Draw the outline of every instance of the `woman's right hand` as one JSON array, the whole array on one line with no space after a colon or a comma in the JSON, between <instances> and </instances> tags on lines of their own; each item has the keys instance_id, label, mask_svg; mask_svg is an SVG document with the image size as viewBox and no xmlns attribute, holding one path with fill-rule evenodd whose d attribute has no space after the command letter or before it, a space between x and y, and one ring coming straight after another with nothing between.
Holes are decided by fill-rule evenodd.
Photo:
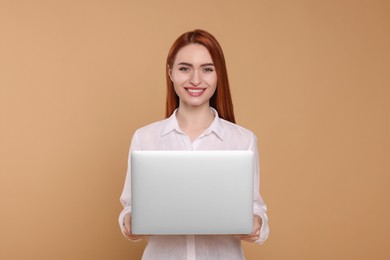
<instances>
[{"instance_id":1,"label":"woman's right hand","mask_svg":"<svg viewBox=\"0 0 390 260\"><path fill-rule=\"evenodd\" d=\"M126 238L131 241L136 242L137 242L143 239L144 237L145 236L141 236L133 235L131 229L131 214L126 214L124 220L124 232L123 232Z\"/></svg>"}]
</instances>

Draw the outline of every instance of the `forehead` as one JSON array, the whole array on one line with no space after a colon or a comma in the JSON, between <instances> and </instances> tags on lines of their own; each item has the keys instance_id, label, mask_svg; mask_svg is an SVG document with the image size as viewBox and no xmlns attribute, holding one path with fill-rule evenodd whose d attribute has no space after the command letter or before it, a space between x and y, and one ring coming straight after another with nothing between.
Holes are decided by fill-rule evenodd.
<instances>
[{"instance_id":1,"label":"forehead","mask_svg":"<svg viewBox=\"0 0 390 260\"><path fill-rule=\"evenodd\" d=\"M204 46L200 44L189 44L180 49L177 54L175 60L174 64L176 64L181 62L185 62L193 64L197 64L212 63L212 59L210 54L207 48Z\"/></svg>"}]
</instances>

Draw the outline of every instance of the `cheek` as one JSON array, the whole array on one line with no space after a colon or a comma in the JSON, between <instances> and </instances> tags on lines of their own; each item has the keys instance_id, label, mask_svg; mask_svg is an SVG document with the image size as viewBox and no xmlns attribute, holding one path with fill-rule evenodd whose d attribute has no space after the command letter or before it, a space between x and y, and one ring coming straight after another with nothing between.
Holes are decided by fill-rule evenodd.
<instances>
[{"instance_id":1,"label":"cheek","mask_svg":"<svg viewBox=\"0 0 390 260\"><path fill-rule=\"evenodd\" d=\"M188 78L189 77L184 74L176 73L173 74L171 79L174 85L180 85L185 82L186 82Z\"/></svg>"},{"instance_id":2,"label":"cheek","mask_svg":"<svg viewBox=\"0 0 390 260\"><path fill-rule=\"evenodd\" d=\"M213 85L212 90L212 94L210 95L214 95L216 91L217 88L216 85L217 84Z\"/></svg>"},{"instance_id":3,"label":"cheek","mask_svg":"<svg viewBox=\"0 0 390 260\"><path fill-rule=\"evenodd\" d=\"M211 75L211 76L207 78L208 85L215 88L217 85L217 79L216 75Z\"/></svg>"}]
</instances>

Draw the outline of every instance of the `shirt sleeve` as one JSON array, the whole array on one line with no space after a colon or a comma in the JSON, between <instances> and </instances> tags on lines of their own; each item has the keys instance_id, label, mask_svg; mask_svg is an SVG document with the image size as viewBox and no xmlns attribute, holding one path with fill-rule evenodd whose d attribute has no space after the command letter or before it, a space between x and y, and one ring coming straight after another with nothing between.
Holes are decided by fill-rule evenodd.
<instances>
[{"instance_id":1,"label":"shirt sleeve","mask_svg":"<svg viewBox=\"0 0 390 260\"><path fill-rule=\"evenodd\" d=\"M253 200L254 206L254 214L260 216L262 220L262 226L261 226L259 239L254 242L260 244L264 243L267 239L269 234L268 217L266 211L267 213L267 208L260 194L260 175L259 158L259 154L257 146L257 140L255 135L253 135L253 140L250 146L250 150L252 150L254 154L254 202Z\"/></svg>"},{"instance_id":2,"label":"shirt sleeve","mask_svg":"<svg viewBox=\"0 0 390 260\"><path fill-rule=\"evenodd\" d=\"M123 207L123 209L120 214L118 219L120 228L123 234L124 230L124 221L125 215L131 213L131 160L131 155L132 151L139 150L140 150L140 146L138 141L137 132L133 135L128 155L127 171L126 174L125 181L122 193L120 197L120 201Z\"/></svg>"}]
</instances>

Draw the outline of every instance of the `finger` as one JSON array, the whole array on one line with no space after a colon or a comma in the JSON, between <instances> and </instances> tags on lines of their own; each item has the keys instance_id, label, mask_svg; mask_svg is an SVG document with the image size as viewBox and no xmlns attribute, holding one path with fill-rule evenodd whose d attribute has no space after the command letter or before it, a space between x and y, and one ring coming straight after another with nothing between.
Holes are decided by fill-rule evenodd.
<instances>
[{"instance_id":1,"label":"finger","mask_svg":"<svg viewBox=\"0 0 390 260\"><path fill-rule=\"evenodd\" d=\"M128 235L131 235L131 218L130 214L129 214L125 216L124 223L125 230Z\"/></svg>"},{"instance_id":2,"label":"finger","mask_svg":"<svg viewBox=\"0 0 390 260\"><path fill-rule=\"evenodd\" d=\"M259 239L260 232L259 231L254 234L247 235L241 236L238 238L247 242L253 242Z\"/></svg>"},{"instance_id":3,"label":"finger","mask_svg":"<svg viewBox=\"0 0 390 260\"><path fill-rule=\"evenodd\" d=\"M252 233L251 234L251 235L255 235L260 233L260 227L258 226L256 227L255 227Z\"/></svg>"},{"instance_id":4,"label":"finger","mask_svg":"<svg viewBox=\"0 0 390 260\"><path fill-rule=\"evenodd\" d=\"M126 237L129 239L133 240L142 239L143 237L144 236L132 235L127 235Z\"/></svg>"},{"instance_id":5,"label":"finger","mask_svg":"<svg viewBox=\"0 0 390 260\"><path fill-rule=\"evenodd\" d=\"M130 226L129 225L125 223L124 230L125 233L129 235L131 235Z\"/></svg>"},{"instance_id":6,"label":"finger","mask_svg":"<svg viewBox=\"0 0 390 260\"><path fill-rule=\"evenodd\" d=\"M128 240L132 242L136 242L140 241L145 237L141 236L131 236L126 238L128 239Z\"/></svg>"},{"instance_id":7,"label":"finger","mask_svg":"<svg viewBox=\"0 0 390 260\"><path fill-rule=\"evenodd\" d=\"M255 241L255 240L247 238L243 239L240 240L251 243Z\"/></svg>"},{"instance_id":8,"label":"finger","mask_svg":"<svg viewBox=\"0 0 390 260\"><path fill-rule=\"evenodd\" d=\"M246 237L241 239L241 240L252 243L253 242L254 242L259 239L257 238L259 237L252 236L250 237Z\"/></svg>"}]
</instances>

